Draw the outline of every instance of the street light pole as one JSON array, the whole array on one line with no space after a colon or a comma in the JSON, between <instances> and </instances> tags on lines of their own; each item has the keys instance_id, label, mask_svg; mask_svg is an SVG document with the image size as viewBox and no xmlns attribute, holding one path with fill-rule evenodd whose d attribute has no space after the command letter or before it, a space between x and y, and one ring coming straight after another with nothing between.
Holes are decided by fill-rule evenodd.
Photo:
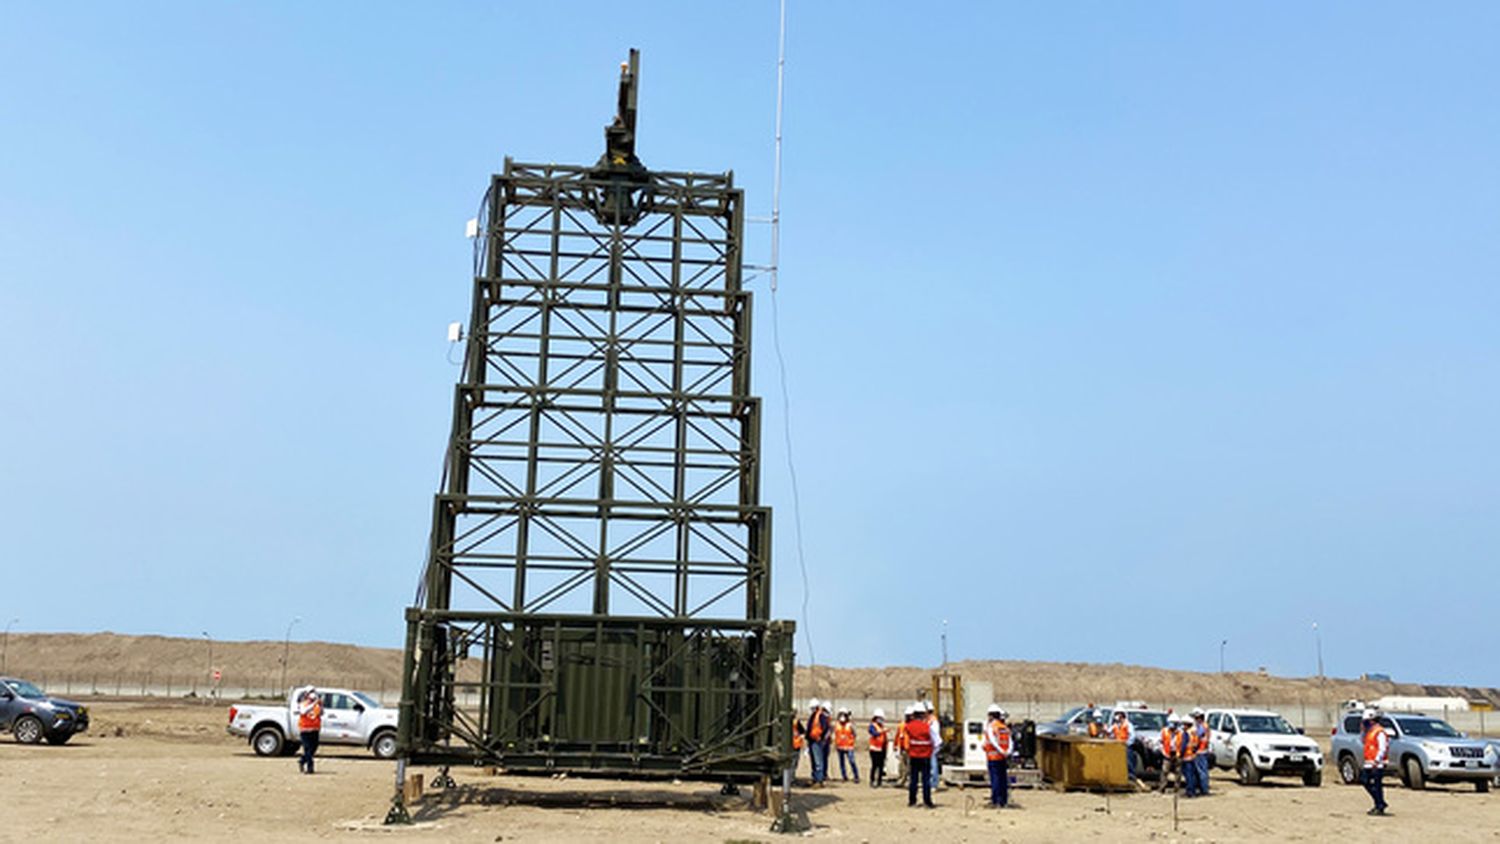
<instances>
[{"instance_id":1,"label":"street light pole","mask_svg":"<svg viewBox=\"0 0 1500 844\"><path fill-rule=\"evenodd\" d=\"M10 630L13 625L18 622L18 618L12 618L6 625L4 629L3 645L0 645L0 674L5 673L7 669L8 657L8 639Z\"/></svg>"},{"instance_id":2,"label":"street light pole","mask_svg":"<svg viewBox=\"0 0 1500 844\"><path fill-rule=\"evenodd\" d=\"M1220 645L1220 671L1221 675L1225 673L1225 647L1227 644L1227 639L1222 639Z\"/></svg>"},{"instance_id":3,"label":"street light pole","mask_svg":"<svg viewBox=\"0 0 1500 844\"><path fill-rule=\"evenodd\" d=\"M942 649L942 671L946 674L948 662L947 634L948 623L948 619L942 619L941 645Z\"/></svg>"},{"instance_id":4,"label":"street light pole","mask_svg":"<svg viewBox=\"0 0 1500 844\"><path fill-rule=\"evenodd\" d=\"M293 626L301 621L300 615L289 622L284 640L284 650L282 664L280 692L285 693L287 688L286 683L287 673L287 669L289 658L289 644L290 634Z\"/></svg>"},{"instance_id":5,"label":"street light pole","mask_svg":"<svg viewBox=\"0 0 1500 844\"><path fill-rule=\"evenodd\" d=\"M1315 634L1317 665L1320 693L1325 721L1331 720L1331 714L1328 710L1328 703L1326 687L1326 682L1321 644L1321 632L1318 622L1314 621L1311 628Z\"/></svg>"},{"instance_id":6,"label":"street light pole","mask_svg":"<svg viewBox=\"0 0 1500 844\"><path fill-rule=\"evenodd\" d=\"M1313 622L1312 628L1315 634L1316 641L1317 661L1317 670L1321 684L1324 680L1324 668L1321 644L1321 632L1317 622Z\"/></svg>"},{"instance_id":7,"label":"street light pole","mask_svg":"<svg viewBox=\"0 0 1500 844\"><path fill-rule=\"evenodd\" d=\"M207 641L208 655L208 665L207 676L209 684L209 694L204 697L211 697L212 687L213 665L213 642L211 636L206 630L201 633Z\"/></svg>"}]
</instances>

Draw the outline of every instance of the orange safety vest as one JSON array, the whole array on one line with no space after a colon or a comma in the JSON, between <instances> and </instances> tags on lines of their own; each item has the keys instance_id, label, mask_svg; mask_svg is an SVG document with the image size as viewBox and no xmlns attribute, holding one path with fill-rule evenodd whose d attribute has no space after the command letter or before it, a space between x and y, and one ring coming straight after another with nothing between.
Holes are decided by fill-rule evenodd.
<instances>
[{"instance_id":1,"label":"orange safety vest","mask_svg":"<svg viewBox=\"0 0 1500 844\"><path fill-rule=\"evenodd\" d=\"M934 747L931 723L923 719L915 719L907 725L907 733L909 745L909 756L913 759L927 759L932 757Z\"/></svg>"},{"instance_id":2,"label":"orange safety vest","mask_svg":"<svg viewBox=\"0 0 1500 844\"><path fill-rule=\"evenodd\" d=\"M1161 733L1161 737L1162 751L1164 756L1171 758L1175 757L1179 755L1179 750L1177 740L1177 732L1176 728L1168 727L1163 727Z\"/></svg>"},{"instance_id":3,"label":"orange safety vest","mask_svg":"<svg viewBox=\"0 0 1500 844\"><path fill-rule=\"evenodd\" d=\"M321 703L317 699L313 699L311 706L301 705L299 711L299 731L304 732L318 731L321 729L322 711Z\"/></svg>"},{"instance_id":4,"label":"orange safety vest","mask_svg":"<svg viewBox=\"0 0 1500 844\"><path fill-rule=\"evenodd\" d=\"M1384 728L1376 721L1365 733L1363 738L1364 758L1367 767L1373 767L1377 765L1383 765L1385 761L1386 749L1381 746L1387 742L1382 740L1386 735Z\"/></svg>"},{"instance_id":5,"label":"orange safety vest","mask_svg":"<svg viewBox=\"0 0 1500 844\"><path fill-rule=\"evenodd\" d=\"M878 722L872 722L869 727L869 736L868 743L870 751L875 752L879 752L885 750L887 741L889 736L889 731L884 725Z\"/></svg>"},{"instance_id":6,"label":"orange safety vest","mask_svg":"<svg viewBox=\"0 0 1500 844\"><path fill-rule=\"evenodd\" d=\"M1121 721L1115 724L1112 729L1112 733L1115 740L1123 742L1128 740L1130 732L1129 726L1127 722Z\"/></svg>"},{"instance_id":7,"label":"orange safety vest","mask_svg":"<svg viewBox=\"0 0 1500 844\"><path fill-rule=\"evenodd\" d=\"M824 736L825 730L824 724L826 717L824 713L820 710L811 717L807 729L807 734L810 741L815 742L821 742Z\"/></svg>"},{"instance_id":8,"label":"orange safety vest","mask_svg":"<svg viewBox=\"0 0 1500 844\"><path fill-rule=\"evenodd\" d=\"M803 727L799 719L794 715L792 718L792 745L795 750L800 750L804 747Z\"/></svg>"},{"instance_id":9,"label":"orange safety vest","mask_svg":"<svg viewBox=\"0 0 1500 844\"><path fill-rule=\"evenodd\" d=\"M1197 744L1197 752L1207 752L1210 745L1211 732L1205 723L1194 726L1194 734Z\"/></svg>"},{"instance_id":10,"label":"orange safety vest","mask_svg":"<svg viewBox=\"0 0 1500 844\"><path fill-rule=\"evenodd\" d=\"M1096 738L1100 737L1103 731L1102 725L1096 722L1090 721L1088 725L1087 732L1088 736L1092 738Z\"/></svg>"},{"instance_id":11,"label":"orange safety vest","mask_svg":"<svg viewBox=\"0 0 1500 844\"><path fill-rule=\"evenodd\" d=\"M907 728L909 722L904 722L898 726L893 742L897 750L904 752L908 750L909 746L909 734Z\"/></svg>"},{"instance_id":12,"label":"orange safety vest","mask_svg":"<svg viewBox=\"0 0 1500 844\"><path fill-rule=\"evenodd\" d=\"M1192 760L1196 757L1198 750L1196 739L1192 732L1192 727L1180 729L1181 757L1184 761L1188 761Z\"/></svg>"},{"instance_id":13,"label":"orange safety vest","mask_svg":"<svg viewBox=\"0 0 1500 844\"><path fill-rule=\"evenodd\" d=\"M988 761L1000 761L1008 758L1012 748L1011 733L1007 725L999 719L995 719L986 724L984 732L984 749Z\"/></svg>"},{"instance_id":14,"label":"orange safety vest","mask_svg":"<svg viewBox=\"0 0 1500 844\"><path fill-rule=\"evenodd\" d=\"M835 723L833 730L835 746L840 750L853 750L855 746L855 735L852 723L845 721L840 721Z\"/></svg>"}]
</instances>

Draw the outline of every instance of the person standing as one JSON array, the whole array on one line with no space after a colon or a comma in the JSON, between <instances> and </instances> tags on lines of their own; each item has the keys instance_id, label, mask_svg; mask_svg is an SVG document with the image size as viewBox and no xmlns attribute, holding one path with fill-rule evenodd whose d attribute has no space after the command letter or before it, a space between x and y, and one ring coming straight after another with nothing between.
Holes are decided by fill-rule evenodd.
<instances>
[{"instance_id":1,"label":"person standing","mask_svg":"<svg viewBox=\"0 0 1500 844\"><path fill-rule=\"evenodd\" d=\"M1121 709L1114 712L1114 723L1111 728L1111 737L1124 745L1126 753L1128 777L1132 780L1137 780L1137 773L1135 764L1136 756L1132 749L1134 742L1134 728L1125 711Z\"/></svg>"},{"instance_id":2,"label":"person standing","mask_svg":"<svg viewBox=\"0 0 1500 844\"><path fill-rule=\"evenodd\" d=\"M795 779L797 769L800 763L801 753L805 743L804 725L793 710L791 714L792 743L793 757L790 768L792 778Z\"/></svg>"},{"instance_id":3,"label":"person standing","mask_svg":"<svg viewBox=\"0 0 1500 844\"><path fill-rule=\"evenodd\" d=\"M937 787L940 782L940 760L939 755L942 744L941 727L940 719L935 712L934 707L931 701L924 701L923 706L923 712L930 729L930 737L932 744L932 752L929 758L930 774L933 787ZM923 713L919 713L920 718Z\"/></svg>"},{"instance_id":4,"label":"person standing","mask_svg":"<svg viewBox=\"0 0 1500 844\"><path fill-rule=\"evenodd\" d=\"M857 784L860 780L855 753L856 738L850 710L846 708L840 708L838 718L833 727L834 746L838 756L842 781L848 781L850 771L853 775L853 780Z\"/></svg>"},{"instance_id":5,"label":"person standing","mask_svg":"<svg viewBox=\"0 0 1500 844\"><path fill-rule=\"evenodd\" d=\"M914 716L915 710L913 706L909 705L904 708L902 722L898 727L893 739L893 743L898 754L898 782L905 782L909 775L910 760L909 755L909 739L908 728Z\"/></svg>"},{"instance_id":6,"label":"person standing","mask_svg":"<svg viewBox=\"0 0 1500 844\"><path fill-rule=\"evenodd\" d=\"M1160 782L1161 791L1165 793L1172 784L1172 774L1177 773L1179 782L1181 778L1179 738L1179 721L1171 715L1161 731L1162 761L1161 767Z\"/></svg>"},{"instance_id":7,"label":"person standing","mask_svg":"<svg viewBox=\"0 0 1500 844\"><path fill-rule=\"evenodd\" d=\"M882 708L876 708L867 729L870 764L869 784L873 789L883 784L888 745L890 741L890 733L885 724L885 716Z\"/></svg>"},{"instance_id":8,"label":"person standing","mask_svg":"<svg viewBox=\"0 0 1500 844\"><path fill-rule=\"evenodd\" d=\"M805 730L812 770L812 786L821 788L826 780L828 767L828 755L832 738L832 729L828 711L817 698L809 701L810 713Z\"/></svg>"},{"instance_id":9,"label":"person standing","mask_svg":"<svg viewBox=\"0 0 1500 844\"><path fill-rule=\"evenodd\" d=\"M936 748L932 724L925 711L919 707L919 710L907 724L908 751L910 755L908 789L908 806L913 808L916 804L918 785L920 780L924 806L928 808L936 808L931 798L933 773L933 766L931 761L935 755Z\"/></svg>"},{"instance_id":10,"label":"person standing","mask_svg":"<svg viewBox=\"0 0 1500 844\"><path fill-rule=\"evenodd\" d=\"M1013 749L1011 732L1005 720L1005 712L998 704L991 704L987 711L987 720L983 733L983 748L986 755L990 789L990 805L994 808L1006 808L1008 804L1008 761Z\"/></svg>"},{"instance_id":11,"label":"person standing","mask_svg":"<svg viewBox=\"0 0 1500 844\"><path fill-rule=\"evenodd\" d=\"M1105 738L1107 734L1104 721L1104 716L1102 712L1096 710L1089 721L1087 727L1087 735L1091 738Z\"/></svg>"},{"instance_id":12,"label":"person standing","mask_svg":"<svg viewBox=\"0 0 1500 844\"><path fill-rule=\"evenodd\" d=\"M1209 778L1210 774L1209 755L1211 732L1206 721L1206 714L1202 708L1194 708L1192 712L1193 724L1193 736L1196 743L1197 784L1199 796L1205 796L1209 794Z\"/></svg>"},{"instance_id":13,"label":"person standing","mask_svg":"<svg viewBox=\"0 0 1500 844\"><path fill-rule=\"evenodd\" d=\"M298 726L301 749L298 765L301 772L309 775L314 773L314 757L319 744L323 708L315 689L310 687L299 697L298 712Z\"/></svg>"},{"instance_id":14,"label":"person standing","mask_svg":"<svg viewBox=\"0 0 1500 844\"><path fill-rule=\"evenodd\" d=\"M1361 779L1374 804L1367 814L1377 816L1383 816L1387 814L1388 805L1384 797L1383 781L1389 754L1389 737L1383 725L1379 722L1377 711L1366 708L1363 712L1363 764Z\"/></svg>"},{"instance_id":15,"label":"person standing","mask_svg":"<svg viewBox=\"0 0 1500 844\"><path fill-rule=\"evenodd\" d=\"M1197 762L1197 742L1193 732L1193 723L1191 715L1183 714L1180 720L1179 743L1180 743L1179 764L1184 784L1184 796L1191 798L1197 797L1202 793L1198 775L1199 769Z\"/></svg>"}]
</instances>

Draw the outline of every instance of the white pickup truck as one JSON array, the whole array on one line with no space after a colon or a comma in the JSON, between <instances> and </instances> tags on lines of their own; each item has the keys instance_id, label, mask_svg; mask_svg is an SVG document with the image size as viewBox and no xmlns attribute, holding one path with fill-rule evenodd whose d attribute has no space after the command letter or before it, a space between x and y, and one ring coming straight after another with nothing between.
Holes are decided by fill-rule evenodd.
<instances>
[{"instance_id":1,"label":"white pickup truck","mask_svg":"<svg viewBox=\"0 0 1500 844\"><path fill-rule=\"evenodd\" d=\"M380 759L394 758L396 751L397 710L383 707L370 696L358 691L325 688L317 691L323 705L320 745L354 745L367 747ZM231 735L246 737L256 753L262 756L275 756L294 751L299 745L297 725L298 716L296 703L308 686L292 689L285 706L252 706L238 705L230 707L228 731Z\"/></svg>"}]
</instances>

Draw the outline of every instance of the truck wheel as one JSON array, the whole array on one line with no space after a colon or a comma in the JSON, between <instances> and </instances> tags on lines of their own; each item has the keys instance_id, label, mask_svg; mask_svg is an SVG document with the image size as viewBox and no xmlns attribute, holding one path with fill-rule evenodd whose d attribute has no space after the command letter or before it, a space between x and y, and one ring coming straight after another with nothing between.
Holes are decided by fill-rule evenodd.
<instances>
[{"instance_id":1,"label":"truck wheel","mask_svg":"<svg viewBox=\"0 0 1500 844\"><path fill-rule=\"evenodd\" d=\"M371 744L371 750L378 759L391 759L396 756L397 746L395 731L385 730L376 734Z\"/></svg>"},{"instance_id":2,"label":"truck wheel","mask_svg":"<svg viewBox=\"0 0 1500 844\"><path fill-rule=\"evenodd\" d=\"M269 726L258 729L252 736L251 743L256 755L268 757L280 755L285 743L284 738L280 730L274 727Z\"/></svg>"},{"instance_id":3,"label":"truck wheel","mask_svg":"<svg viewBox=\"0 0 1500 844\"><path fill-rule=\"evenodd\" d=\"M1359 780L1359 771L1356 765L1352 754L1346 753L1340 755L1339 760L1339 771L1342 782L1347 785L1355 785Z\"/></svg>"},{"instance_id":4,"label":"truck wheel","mask_svg":"<svg viewBox=\"0 0 1500 844\"><path fill-rule=\"evenodd\" d=\"M1321 770L1309 771L1303 775L1303 782L1306 787L1320 787L1322 782L1322 774Z\"/></svg>"},{"instance_id":5,"label":"truck wheel","mask_svg":"<svg viewBox=\"0 0 1500 844\"><path fill-rule=\"evenodd\" d=\"M17 742L23 744L36 744L42 740L44 729L41 721L33 716L21 716L12 725L12 732Z\"/></svg>"},{"instance_id":6,"label":"truck wheel","mask_svg":"<svg viewBox=\"0 0 1500 844\"><path fill-rule=\"evenodd\" d=\"M1249 752L1242 752L1238 758L1237 771L1239 782L1243 785L1253 785L1259 783L1261 776L1260 772L1256 767Z\"/></svg>"},{"instance_id":7,"label":"truck wheel","mask_svg":"<svg viewBox=\"0 0 1500 844\"><path fill-rule=\"evenodd\" d=\"M1138 750L1131 748L1128 752L1128 770L1134 770L1137 778L1143 778L1145 770L1143 757Z\"/></svg>"},{"instance_id":8,"label":"truck wheel","mask_svg":"<svg viewBox=\"0 0 1500 844\"><path fill-rule=\"evenodd\" d=\"M45 735L46 740L49 744L57 746L64 745L70 740L73 735L70 731L65 733L57 733Z\"/></svg>"},{"instance_id":9,"label":"truck wheel","mask_svg":"<svg viewBox=\"0 0 1500 844\"><path fill-rule=\"evenodd\" d=\"M1403 762L1404 779L1407 786L1414 790L1425 790L1425 776L1419 760L1413 756L1408 756Z\"/></svg>"}]
</instances>

